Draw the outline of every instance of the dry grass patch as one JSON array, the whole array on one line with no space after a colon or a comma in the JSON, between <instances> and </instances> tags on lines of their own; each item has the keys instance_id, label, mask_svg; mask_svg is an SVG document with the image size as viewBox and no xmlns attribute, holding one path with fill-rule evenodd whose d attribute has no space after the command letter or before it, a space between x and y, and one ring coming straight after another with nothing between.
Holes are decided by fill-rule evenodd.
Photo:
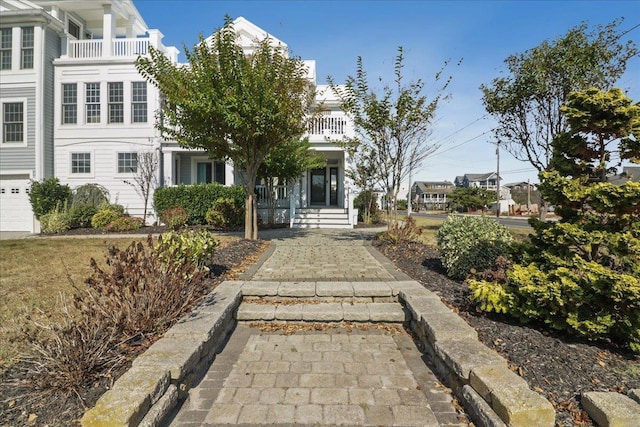
<instances>
[{"instance_id":1,"label":"dry grass patch","mask_svg":"<svg viewBox=\"0 0 640 427\"><path fill-rule=\"evenodd\" d=\"M34 322L46 324L62 319L61 295L71 296L74 292L72 282L82 290L85 286L84 282L91 274L90 258L94 258L103 267L108 246L113 245L121 249L127 248L134 240L145 240L138 238L107 239L101 238L34 238L32 239L8 240L0 241L0 250L2 254L0 258L0 371L12 365L19 354L27 352L29 346L27 336L36 332ZM238 238L232 237L217 237L222 247Z\"/></svg>"}]
</instances>

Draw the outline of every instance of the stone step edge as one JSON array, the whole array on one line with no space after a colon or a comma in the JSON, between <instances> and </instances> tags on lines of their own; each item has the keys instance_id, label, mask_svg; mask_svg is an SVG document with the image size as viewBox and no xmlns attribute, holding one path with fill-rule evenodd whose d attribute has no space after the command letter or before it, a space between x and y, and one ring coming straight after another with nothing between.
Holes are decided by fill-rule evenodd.
<instances>
[{"instance_id":1,"label":"stone step edge","mask_svg":"<svg viewBox=\"0 0 640 427\"><path fill-rule=\"evenodd\" d=\"M397 297L400 292L408 286L413 287L423 287L418 282L412 281L326 281L300 282L257 281L244 281L241 286L241 290L244 297L250 296L261 297L280 297L301 298L324 297Z\"/></svg>"},{"instance_id":2,"label":"stone step edge","mask_svg":"<svg viewBox=\"0 0 640 427\"><path fill-rule=\"evenodd\" d=\"M252 303L268 305L274 305L279 304L283 305L288 304L307 304L334 303L365 304L363 303L399 303L398 298L393 296L377 297L379 296L369 296L365 297L361 296L356 297L352 296L321 296L299 297L264 296L263 296L243 296L242 303Z\"/></svg>"},{"instance_id":3,"label":"stone step edge","mask_svg":"<svg viewBox=\"0 0 640 427\"><path fill-rule=\"evenodd\" d=\"M343 302L322 303L314 304L262 304L241 302L236 313L236 321L291 321L314 322L339 322L343 321L366 322L405 323L410 317L400 303L364 303L354 304Z\"/></svg>"},{"instance_id":4,"label":"stone step edge","mask_svg":"<svg viewBox=\"0 0 640 427\"><path fill-rule=\"evenodd\" d=\"M596 422L598 426L640 426L640 403L633 399L638 397L637 390L630 390L629 396L615 392L584 392L581 396L581 403L588 415Z\"/></svg>"}]
</instances>

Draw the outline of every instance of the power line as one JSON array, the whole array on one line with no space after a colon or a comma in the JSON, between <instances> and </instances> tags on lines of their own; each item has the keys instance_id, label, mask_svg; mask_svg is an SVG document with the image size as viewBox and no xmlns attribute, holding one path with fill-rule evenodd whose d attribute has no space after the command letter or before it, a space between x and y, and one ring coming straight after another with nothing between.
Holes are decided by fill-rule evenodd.
<instances>
[{"instance_id":1,"label":"power line","mask_svg":"<svg viewBox=\"0 0 640 427\"><path fill-rule=\"evenodd\" d=\"M450 151L460 147L461 146L473 141L493 131L493 129L490 129L478 135L460 143L456 145L435 153L428 157L432 158L440 154L442 154Z\"/></svg>"},{"instance_id":2,"label":"power line","mask_svg":"<svg viewBox=\"0 0 640 427\"><path fill-rule=\"evenodd\" d=\"M484 119L488 116L489 116L489 113L486 113L486 114L470 123L461 128L446 136L442 138L434 144L439 144L444 142L447 139L476 123Z\"/></svg>"}]
</instances>

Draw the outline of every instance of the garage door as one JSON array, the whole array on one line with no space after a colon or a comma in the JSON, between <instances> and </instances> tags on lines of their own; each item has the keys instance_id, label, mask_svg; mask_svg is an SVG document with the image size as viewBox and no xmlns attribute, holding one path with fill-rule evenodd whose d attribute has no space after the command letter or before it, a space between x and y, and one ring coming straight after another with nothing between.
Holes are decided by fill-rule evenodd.
<instances>
[{"instance_id":1,"label":"garage door","mask_svg":"<svg viewBox=\"0 0 640 427\"><path fill-rule=\"evenodd\" d=\"M13 178L7 179L0 177L0 230L5 231L26 231L33 232L33 218L32 209L29 200L28 190L30 187L30 182L28 178L20 179Z\"/></svg>"}]
</instances>

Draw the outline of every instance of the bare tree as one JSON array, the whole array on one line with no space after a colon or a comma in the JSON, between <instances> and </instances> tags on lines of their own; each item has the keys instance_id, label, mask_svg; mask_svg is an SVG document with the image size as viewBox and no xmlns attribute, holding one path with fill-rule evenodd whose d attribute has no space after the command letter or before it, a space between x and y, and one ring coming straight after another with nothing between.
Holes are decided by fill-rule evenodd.
<instances>
[{"instance_id":1,"label":"bare tree","mask_svg":"<svg viewBox=\"0 0 640 427\"><path fill-rule=\"evenodd\" d=\"M143 222L146 223L146 219L149 200L151 193L158 185L157 173L159 168L159 160L155 151L140 151L136 153L136 168L131 167L131 172L134 173L132 180L124 180L125 183L133 186L137 194L143 199L144 203Z\"/></svg>"}]
</instances>

